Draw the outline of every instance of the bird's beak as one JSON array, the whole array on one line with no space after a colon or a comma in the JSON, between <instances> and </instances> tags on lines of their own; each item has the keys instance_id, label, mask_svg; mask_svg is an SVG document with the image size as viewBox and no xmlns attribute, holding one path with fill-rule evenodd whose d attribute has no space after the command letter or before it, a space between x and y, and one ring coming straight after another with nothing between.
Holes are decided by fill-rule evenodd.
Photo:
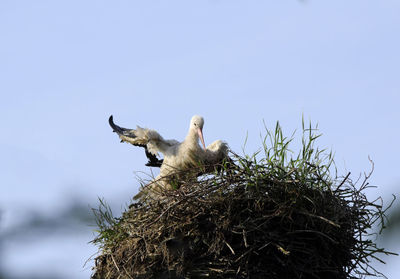
<instances>
[{"instance_id":1,"label":"bird's beak","mask_svg":"<svg viewBox=\"0 0 400 279\"><path fill-rule=\"evenodd\" d=\"M199 128L198 130L198 134L203 146L204 150L206 150L206 148L203 136L202 129Z\"/></svg>"}]
</instances>

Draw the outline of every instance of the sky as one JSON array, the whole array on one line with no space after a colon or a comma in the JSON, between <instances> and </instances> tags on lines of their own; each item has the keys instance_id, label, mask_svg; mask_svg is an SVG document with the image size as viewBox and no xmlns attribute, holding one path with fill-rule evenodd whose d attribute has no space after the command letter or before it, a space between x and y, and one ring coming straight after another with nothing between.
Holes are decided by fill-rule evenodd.
<instances>
[{"instance_id":1,"label":"sky","mask_svg":"<svg viewBox=\"0 0 400 279\"><path fill-rule=\"evenodd\" d=\"M205 118L204 134L206 145L217 139L225 140L233 151L240 153L247 137L246 152L251 153L261 148L260 134L265 134L263 121L272 128L278 120L288 136L301 129L301 119L317 124L322 134L318 144L334 151L339 172L343 174L350 170L355 178L371 168L368 155L375 163L371 184L380 186L367 193L373 197L382 196L388 199L392 193L399 194L400 175L398 171L400 103L400 2L394 0L380 1L365 0L345 1L257 1L229 0L175 1L103 1L99 0L77 1L11 1L3 0L0 4L0 123L2 128L0 134L0 212L0 234L20 225L33 213L48 216L61 212L75 199L86 205L96 205L97 197L103 197L121 210L140 187L136 177L145 177L152 171L143 165L146 161L143 150L119 142L106 121L111 114L118 125L133 128L139 125L155 129L166 138L184 139L191 116L198 113ZM15 240L1 245L3 262L0 267L14 278L25 278L27 274L43 274L51 272L61 278L90 278L90 268L82 268L84 261L97 251L89 242L93 237L93 227L85 226L75 234L70 232L27 237L24 242ZM377 266L390 278L396 278L396 265L400 264L398 257L392 257L386 266ZM63 254L55 252L58 246L69 253ZM62 262L69 262L72 267L66 269ZM400 247L391 245L398 253ZM77 255L72 259L65 255Z\"/></svg>"}]
</instances>

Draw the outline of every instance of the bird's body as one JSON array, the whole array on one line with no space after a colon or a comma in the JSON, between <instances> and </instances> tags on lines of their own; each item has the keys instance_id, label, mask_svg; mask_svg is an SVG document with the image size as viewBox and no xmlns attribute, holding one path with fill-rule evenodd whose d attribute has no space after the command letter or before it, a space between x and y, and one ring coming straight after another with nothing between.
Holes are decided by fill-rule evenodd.
<instances>
[{"instance_id":1,"label":"bird's body","mask_svg":"<svg viewBox=\"0 0 400 279\"><path fill-rule=\"evenodd\" d=\"M206 148L204 142L202 131L204 121L202 117L198 116L193 116L191 120L189 130L185 139L181 142L174 140L165 140L159 133L154 130L139 127L135 130L122 128L114 124L112 115L109 120L110 124L113 129L119 136L122 141L130 143L134 145L144 147L149 161L147 165L161 167L159 175L134 198L139 198L146 194L153 196L157 196L166 189L172 189L178 186L180 180L184 180L196 178L200 169L202 173L210 172L212 168L208 167L222 162L228 155L228 147L226 143L220 140L215 141ZM163 162L157 158L158 152L162 153L164 156ZM199 145L199 140L202 142L203 148ZM196 169L197 173L192 171Z\"/></svg>"}]
</instances>

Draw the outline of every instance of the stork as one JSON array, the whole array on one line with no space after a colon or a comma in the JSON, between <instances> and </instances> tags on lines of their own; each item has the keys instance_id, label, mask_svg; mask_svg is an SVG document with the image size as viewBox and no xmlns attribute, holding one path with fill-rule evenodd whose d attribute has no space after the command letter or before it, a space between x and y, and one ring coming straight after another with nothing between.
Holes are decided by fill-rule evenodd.
<instances>
[{"instance_id":1,"label":"stork","mask_svg":"<svg viewBox=\"0 0 400 279\"><path fill-rule=\"evenodd\" d=\"M140 199L145 194L155 197L159 196L164 190L169 190L176 187L176 180L172 178L184 179L198 178L199 173L203 174L215 170L209 166L214 166L219 163L228 158L228 145L219 139L206 147L204 142L203 131L204 121L203 117L196 115L191 118L188 134L182 143L176 140L165 140L157 131L137 126L137 129L128 129L120 127L113 122L112 114L109 119L109 123L114 132L118 134L122 142L130 143L144 148L148 161L147 166L160 167L160 172L158 176L138 194L133 198ZM162 160L157 157L159 152L163 154L164 159ZM194 174L191 170L196 169L199 171ZM202 147L198 144L200 139Z\"/></svg>"}]
</instances>

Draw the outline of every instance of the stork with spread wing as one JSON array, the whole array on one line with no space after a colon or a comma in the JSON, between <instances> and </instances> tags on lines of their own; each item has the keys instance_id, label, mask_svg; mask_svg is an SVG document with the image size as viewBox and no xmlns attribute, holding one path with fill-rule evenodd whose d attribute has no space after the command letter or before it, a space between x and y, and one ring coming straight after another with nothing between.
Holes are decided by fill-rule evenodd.
<instances>
[{"instance_id":1,"label":"stork with spread wing","mask_svg":"<svg viewBox=\"0 0 400 279\"><path fill-rule=\"evenodd\" d=\"M134 198L140 198L145 194L149 194L152 196L156 196L161 193L163 189L172 189L171 176L182 176L186 171L203 166L211 166L220 163L226 158L228 158L228 146L225 142L218 140L206 147L205 144L202 131L204 123L204 119L200 116L196 115L191 118L188 134L185 139L181 142L174 140L165 140L157 131L139 127L135 129L128 129L120 127L113 122L113 116L110 116L109 123L112 128L119 136L122 142L130 143L144 148L148 161L147 166L157 167L161 167L159 175ZM159 152L163 154L164 159L162 160L157 157ZM211 168L203 168L202 174L207 169L211 172ZM202 147L198 144L200 139ZM198 177L192 173L191 176ZM187 177L187 173L183 176Z\"/></svg>"}]
</instances>

